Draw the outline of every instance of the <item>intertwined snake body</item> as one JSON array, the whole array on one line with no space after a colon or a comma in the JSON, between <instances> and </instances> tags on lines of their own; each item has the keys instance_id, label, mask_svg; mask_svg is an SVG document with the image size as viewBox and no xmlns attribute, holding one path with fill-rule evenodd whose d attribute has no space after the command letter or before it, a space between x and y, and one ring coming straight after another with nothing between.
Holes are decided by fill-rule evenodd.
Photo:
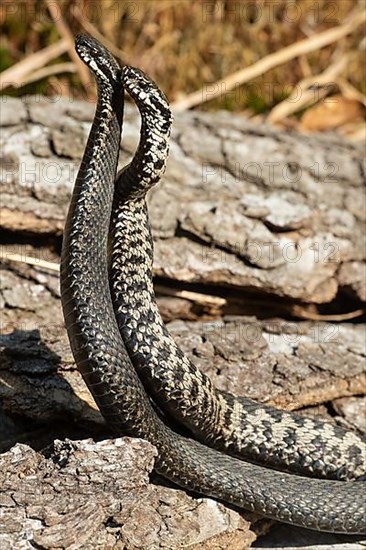
<instances>
[{"instance_id":1,"label":"intertwined snake body","mask_svg":"<svg viewBox=\"0 0 366 550\"><path fill-rule=\"evenodd\" d=\"M155 297L152 280L153 244L145 196L148 190L158 182L166 165L172 114L165 98L150 79L135 69L129 69L129 75L124 80L125 87L139 107L142 119L140 145L134 159L117 177L111 224L111 254L110 277L112 298L120 331L132 361L148 392L165 412L191 431L195 437L206 444L244 459L299 474L334 479L355 479L365 474L366 445L357 434L319 419L313 419L279 410L244 397L240 397L215 389L210 379L199 370L183 353L170 335L160 316Z\"/></svg>"},{"instance_id":2,"label":"intertwined snake body","mask_svg":"<svg viewBox=\"0 0 366 550\"><path fill-rule=\"evenodd\" d=\"M134 87L146 86L142 73L128 67L120 68L111 55L95 40L85 36L78 36L75 47L81 58L93 71L97 81L98 103L90 134L74 189L65 229L61 265L61 293L65 322L76 363L107 421L121 433L145 438L157 447L158 455L155 467L158 472L180 486L233 503L241 507L281 521L332 532L366 533L362 487L364 482L334 481L299 477L242 461L224 454L174 432L158 416L132 364L118 329L108 282L108 249L107 244L122 123L123 87L133 92ZM134 187L133 172L126 169L124 179L127 189L138 201L139 193ZM141 143L138 154L145 155L148 143ZM157 124L158 132L163 134L170 123L165 121L165 127ZM140 300L145 296L142 288ZM130 284L127 276L126 285Z\"/></svg>"}]
</instances>

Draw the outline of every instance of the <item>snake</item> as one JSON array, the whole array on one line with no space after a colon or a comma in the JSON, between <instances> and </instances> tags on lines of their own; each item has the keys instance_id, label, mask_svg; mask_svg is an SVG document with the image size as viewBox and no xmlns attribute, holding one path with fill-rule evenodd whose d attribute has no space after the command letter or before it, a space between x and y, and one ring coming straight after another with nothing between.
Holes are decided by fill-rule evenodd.
<instances>
[{"instance_id":1,"label":"snake","mask_svg":"<svg viewBox=\"0 0 366 550\"><path fill-rule=\"evenodd\" d=\"M159 312L153 286L153 242L146 199L146 194L160 179L165 169L168 155L172 115L165 97L153 81L136 69L129 69L129 76L125 78L125 88L137 104L141 117L140 144L132 162L119 173L116 180L110 231L110 243L109 276L113 303L120 332L132 361L147 391L167 415L189 430L193 437L212 447L238 457L273 468L307 476L342 480L363 478L365 472L366 445L359 435L340 426L331 424L319 418L315 419L280 410L244 397L217 390L210 379L195 366L177 345L167 329Z\"/></svg>"},{"instance_id":2,"label":"snake","mask_svg":"<svg viewBox=\"0 0 366 550\"><path fill-rule=\"evenodd\" d=\"M75 43L76 52L94 75L97 87L97 104L90 132L74 186L65 224L60 269L61 303L70 346L75 362L105 419L117 434L146 439L157 448L157 456L154 467L158 474L184 489L217 499L276 520L317 530L344 533L366 533L364 501L362 490L363 482L341 481L307 478L253 464L228 455L181 434L167 425L146 391L133 365L119 330L114 310L109 283L108 242L123 116L123 95L126 84L135 73L134 69L127 66L120 67L117 62L101 43L87 35L77 35Z\"/></svg>"}]
</instances>

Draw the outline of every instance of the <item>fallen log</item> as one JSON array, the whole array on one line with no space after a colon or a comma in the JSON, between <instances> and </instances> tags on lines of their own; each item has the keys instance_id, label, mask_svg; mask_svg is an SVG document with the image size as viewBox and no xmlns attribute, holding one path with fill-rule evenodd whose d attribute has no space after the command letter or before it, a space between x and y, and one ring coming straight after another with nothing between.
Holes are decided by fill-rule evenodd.
<instances>
[{"instance_id":1,"label":"fallen log","mask_svg":"<svg viewBox=\"0 0 366 550\"><path fill-rule=\"evenodd\" d=\"M169 164L164 180L152 193L149 200L155 243L155 272L159 304L174 338L196 365L211 377L217 387L284 408L320 416L363 432L365 380L365 327L343 321L362 316L365 302L362 189L362 150L334 136L311 137L284 133L223 113L186 113L176 117ZM72 359L61 314L57 268L63 223L72 187L93 114L93 106L80 102L30 97L23 100L3 97L0 187L3 201L1 223L6 243L1 250L2 270L0 300L3 310L0 344L0 455L2 478L0 538L5 547L17 547L25 540L41 548L56 548L63 540L65 548L105 548L119 544L127 548L152 547L247 548L268 523L255 523L254 518L208 499L198 499L175 488L147 481L152 470L155 450L146 442L125 438L114 441ZM139 124L135 111L127 108L120 163L124 165L136 148ZM309 320L293 322L294 317Z\"/></svg>"},{"instance_id":2,"label":"fallen log","mask_svg":"<svg viewBox=\"0 0 366 550\"><path fill-rule=\"evenodd\" d=\"M181 284L219 287L221 291L234 290L238 294L266 296L313 304L328 304L343 291L358 305L365 301L364 191L363 155L362 148L333 135L311 136L276 131L272 128L224 112L212 114L191 112L176 116L167 171L161 183L150 195L150 210L155 243L154 274L165 281ZM72 187L95 108L87 103L59 98L55 101L32 96L24 99L2 98L2 147L0 188L3 200L2 227L10 232L40 236L60 236ZM139 132L139 120L135 111L129 106L125 119L120 165L124 165L135 151Z\"/></svg>"}]
</instances>

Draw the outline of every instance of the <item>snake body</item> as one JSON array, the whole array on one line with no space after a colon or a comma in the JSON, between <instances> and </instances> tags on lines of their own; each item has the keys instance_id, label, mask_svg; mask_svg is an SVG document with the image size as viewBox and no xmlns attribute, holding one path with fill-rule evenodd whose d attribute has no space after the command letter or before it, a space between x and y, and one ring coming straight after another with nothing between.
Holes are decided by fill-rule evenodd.
<instances>
[{"instance_id":1,"label":"snake body","mask_svg":"<svg viewBox=\"0 0 366 550\"><path fill-rule=\"evenodd\" d=\"M366 445L357 434L319 419L312 419L266 406L244 397L239 397L215 389L210 379L199 370L183 353L170 335L160 316L155 297L152 280L153 244L145 196L148 190L159 181L166 165L172 116L166 99L153 82L135 69L130 69L124 80L127 90L136 102L141 114L141 132L140 145L134 159L117 177L112 211L110 276L112 299L120 331L132 361L148 392L167 414L190 430L194 437L208 445L247 460L298 474L331 479L355 479L365 474Z\"/></svg>"},{"instance_id":2,"label":"snake body","mask_svg":"<svg viewBox=\"0 0 366 550\"><path fill-rule=\"evenodd\" d=\"M365 533L364 502L360 491L362 483L342 482L303 478L254 465L229 456L176 433L167 427L155 411L132 364L118 329L108 282L108 257L107 244L122 121L123 87L129 78L129 67L120 68L106 49L94 39L81 35L76 40L77 53L93 72L97 81L98 102L89 137L75 185L65 227L61 263L61 298L66 327L75 361L105 418L116 431L127 435L145 438L156 446L158 453L155 468L164 477L185 488L232 503L244 509L255 511L268 517L314 529L336 532Z\"/></svg>"}]
</instances>

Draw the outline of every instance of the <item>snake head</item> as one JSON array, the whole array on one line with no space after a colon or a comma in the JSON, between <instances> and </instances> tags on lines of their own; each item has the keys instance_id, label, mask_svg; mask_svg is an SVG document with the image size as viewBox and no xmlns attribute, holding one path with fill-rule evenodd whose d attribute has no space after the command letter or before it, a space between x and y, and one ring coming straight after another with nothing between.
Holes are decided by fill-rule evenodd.
<instances>
[{"instance_id":1,"label":"snake head","mask_svg":"<svg viewBox=\"0 0 366 550\"><path fill-rule=\"evenodd\" d=\"M122 79L124 87L136 103L141 112L149 111L153 113L157 116L163 116L170 124L172 120L172 114L170 110L168 100L164 94L152 79L147 76L143 71L137 68L126 65L122 70Z\"/></svg>"},{"instance_id":2,"label":"snake head","mask_svg":"<svg viewBox=\"0 0 366 550\"><path fill-rule=\"evenodd\" d=\"M117 62L107 49L96 39L86 34L78 34L75 40L75 49L80 58L93 72L97 80L106 82L110 84L117 83L120 81L121 75L121 69Z\"/></svg>"}]
</instances>

